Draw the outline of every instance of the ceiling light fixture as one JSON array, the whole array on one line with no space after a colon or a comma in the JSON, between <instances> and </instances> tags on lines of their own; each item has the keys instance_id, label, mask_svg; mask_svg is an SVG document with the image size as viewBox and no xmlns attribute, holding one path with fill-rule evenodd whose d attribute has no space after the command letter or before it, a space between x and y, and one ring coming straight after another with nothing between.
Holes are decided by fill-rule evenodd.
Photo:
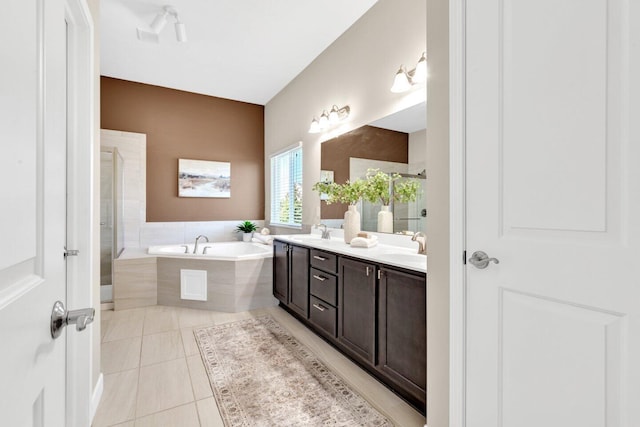
<instances>
[{"instance_id":1,"label":"ceiling light fixture","mask_svg":"<svg viewBox=\"0 0 640 427\"><path fill-rule=\"evenodd\" d=\"M350 112L350 108L348 105L341 108L334 104L328 113L325 109L321 114L320 119L313 118L308 133L318 133L326 130L332 126L344 120L349 116Z\"/></svg>"},{"instance_id":2,"label":"ceiling light fixture","mask_svg":"<svg viewBox=\"0 0 640 427\"><path fill-rule=\"evenodd\" d=\"M177 11L171 6L164 6L162 10L155 17L150 26L150 31L141 28L137 28L137 35L139 40L148 42L159 43L159 35L166 25L170 16L176 20L175 25L176 38L178 42L187 42L186 26L180 20Z\"/></svg>"},{"instance_id":3,"label":"ceiling light fixture","mask_svg":"<svg viewBox=\"0 0 640 427\"><path fill-rule=\"evenodd\" d=\"M426 52L423 52L415 68L408 71L401 65L395 76L393 84L390 90L395 93L400 93L409 90L413 85L417 85L426 82L428 76L426 58Z\"/></svg>"}]
</instances>

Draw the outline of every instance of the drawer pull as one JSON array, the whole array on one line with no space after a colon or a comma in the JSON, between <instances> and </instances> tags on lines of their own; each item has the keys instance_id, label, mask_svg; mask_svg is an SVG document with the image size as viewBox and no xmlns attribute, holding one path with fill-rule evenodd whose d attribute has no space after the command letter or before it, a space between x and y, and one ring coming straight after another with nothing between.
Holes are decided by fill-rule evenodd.
<instances>
[{"instance_id":1,"label":"drawer pull","mask_svg":"<svg viewBox=\"0 0 640 427\"><path fill-rule=\"evenodd\" d=\"M317 275L313 275L313 279L314 278L320 281L324 281L328 279L327 278Z\"/></svg>"},{"instance_id":2,"label":"drawer pull","mask_svg":"<svg viewBox=\"0 0 640 427\"><path fill-rule=\"evenodd\" d=\"M313 307L317 309L322 312L324 312L326 309L327 308L319 304L313 304Z\"/></svg>"},{"instance_id":3,"label":"drawer pull","mask_svg":"<svg viewBox=\"0 0 640 427\"><path fill-rule=\"evenodd\" d=\"M328 259L320 256L314 255L313 258L321 261L325 261Z\"/></svg>"}]
</instances>

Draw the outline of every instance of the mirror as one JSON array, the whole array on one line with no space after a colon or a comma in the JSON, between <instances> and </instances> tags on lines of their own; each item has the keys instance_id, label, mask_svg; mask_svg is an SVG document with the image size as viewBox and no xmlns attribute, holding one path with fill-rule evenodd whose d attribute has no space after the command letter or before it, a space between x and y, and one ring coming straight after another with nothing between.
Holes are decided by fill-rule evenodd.
<instances>
[{"instance_id":1,"label":"mirror","mask_svg":"<svg viewBox=\"0 0 640 427\"><path fill-rule=\"evenodd\" d=\"M389 173L399 173L403 177L398 181L412 178L418 180L420 188L417 201L408 203L391 203L394 233L426 231L426 211L424 190L426 178L424 171L426 160L426 104L424 102L375 121L359 128L322 143L321 148L321 174L324 178L333 176L334 182L343 183L347 180L354 180L365 176L367 169L374 168ZM347 204L327 204L321 200L320 218L328 227L341 228ZM361 230L366 231L377 231L377 215L381 208L380 204L366 202L360 202L358 209L361 214Z\"/></svg>"}]
</instances>

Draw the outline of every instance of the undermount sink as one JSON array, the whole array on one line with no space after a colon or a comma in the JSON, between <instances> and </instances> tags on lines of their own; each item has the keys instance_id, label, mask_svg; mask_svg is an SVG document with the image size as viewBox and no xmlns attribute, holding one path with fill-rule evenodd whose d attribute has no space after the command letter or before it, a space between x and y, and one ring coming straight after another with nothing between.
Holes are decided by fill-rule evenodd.
<instances>
[{"instance_id":1,"label":"undermount sink","mask_svg":"<svg viewBox=\"0 0 640 427\"><path fill-rule=\"evenodd\" d=\"M379 255L379 260L395 263L413 263L417 264L426 265L426 256L424 255L413 253L397 253L384 253Z\"/></svg>"}]
</instances>

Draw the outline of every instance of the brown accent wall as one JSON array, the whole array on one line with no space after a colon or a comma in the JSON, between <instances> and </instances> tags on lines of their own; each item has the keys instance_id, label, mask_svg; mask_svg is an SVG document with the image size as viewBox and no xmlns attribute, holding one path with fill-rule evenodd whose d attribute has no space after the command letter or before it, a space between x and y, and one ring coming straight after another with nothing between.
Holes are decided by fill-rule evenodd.
<instances>
[{"instance_id":1,"label":"brown accent wall","mask_svg":"<svg viewBox=\"0 0 640 427\"><path fill-rule=\"evenodd\" d=\"M349 160L352 157L403 163L408 163L408 134L370 126L364 126L325 142L321 146L321 170L334 170L334 182L343 183L350 177ZM321 219L334 219L343 218L347 206L343 204L334 204L328 205L322 200L321 205Z\"/></svg>"},{"instance_id":2,"label":"brown accent wall","mask_svg":"<svg viewBox=\"0 0 640 427\"><path fill-rule=\"evenodd\" d=\"M147 134L147 222L153 222L264 219L264 106L257 105L105 77L101 77L101 128L142 133ZM178 197L178 158L231 162L231 197L227 199Z\"/></svg>"}]
</instances>

